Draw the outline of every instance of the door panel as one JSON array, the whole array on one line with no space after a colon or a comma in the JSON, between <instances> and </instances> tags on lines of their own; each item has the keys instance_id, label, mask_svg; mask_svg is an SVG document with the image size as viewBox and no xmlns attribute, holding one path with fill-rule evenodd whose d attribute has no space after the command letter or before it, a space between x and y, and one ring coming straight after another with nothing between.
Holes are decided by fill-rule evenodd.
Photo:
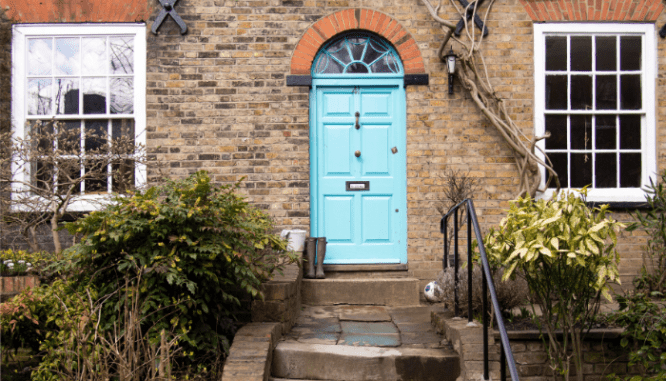
<instances>
[{"instance_id":1,"label":"door panel","mask_svg":"<svg viewBox=\"0 0 666 381\"><path fill-rule=\"evenodd\" d=\"M391 241L390 232L392 223L390 209L392 201L390 196L364 196L362 200L363 243L379 242L388 243Z\"/></svg>"},{"instance_id":2,"label":"door panel","mask_svg":"<svg viewBox=\"0 0 666 381\"><path fill-rule=\"evenodd\" d=\"M313 83L311 126L312 203L312 236L328 238L326 264L395 263L406 263L406 174L404 88L397 83L390 86L367 82L368 86L355 86L364 80L355 80L354 86L345 86L338 81L333 85L327 86L325 80ZM347 182L367 182L369 189L357 190L347 190ZM358 111L360 128L356 128L356 115ZM394 154L390 149L394 147L398 150ZM360 151L360 158L355 155L355 151Z\"/></svg>"},{"instance_id":3,"label":"door panel","mask_svg":"<svg viewBox=\"0 0 666 381\"><path fill-rule=\"evenodd\" d=\"M389 169L390 161L389 154L390 150L389 145L389 140L390 125L364 125L361 134L361 150L363 159L361 160L362 172L364 176L383 175L381 176L391 175ZM369 158L367 161L365 158Z\"/></svg>"},{"instance_id":4,"label":"door panel","mask_svg":"<svg viewBox=\"0 0 666 381\"><path fill-rule=\"evenodd\" d=\"M340 125L328 124L324 126L325 151L325 174L329 176L336 175L351 175L351 167L350 162L352 158L348 155L341 155L340 152L349 152L350 146L350 139L351 125Z\"/></svg>"},{"instance_id":5,"label":"door panel","mask_svg":"<svg viewBox=\"0 0 666 381\"><path fill-rule=\"evenodd\" d=\"M325 226L328 227L326 239L330 242L342 243L343 242L352 243L354 239L353 235L354 229L352 216L354 212L353 207L353 197L342 197L328 196L324 198L324 212Z\"/></svg>"}]
</instances>

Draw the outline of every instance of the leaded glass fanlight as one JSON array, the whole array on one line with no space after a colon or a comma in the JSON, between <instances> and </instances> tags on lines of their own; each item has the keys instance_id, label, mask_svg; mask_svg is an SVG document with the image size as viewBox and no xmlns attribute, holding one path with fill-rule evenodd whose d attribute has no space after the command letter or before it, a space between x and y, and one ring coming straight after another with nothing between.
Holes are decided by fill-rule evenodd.
<instances>
[{"instance_id":1,"label":"leaded glass fanlight","mask_svg":"<svg viewBox=\"0 0 666 381\"><path fill-rule=\"evenodd\" d=\"M347 74L402 74L403 72L398 54L388 42L373 34L361 32L354 32L341 36L326 44L319 52L314 61L312 72L313 76L324 75Z\"/></svg>"}]
</instances>

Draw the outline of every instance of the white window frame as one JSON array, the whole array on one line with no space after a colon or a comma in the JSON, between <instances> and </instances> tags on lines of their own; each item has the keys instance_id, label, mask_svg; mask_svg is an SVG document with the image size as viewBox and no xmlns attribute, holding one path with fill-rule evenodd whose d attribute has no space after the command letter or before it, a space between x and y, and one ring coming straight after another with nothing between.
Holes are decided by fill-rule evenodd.
<instances>
[{"instance_id":1,"label":"white window frame","mask_svg":"<svg viewBox=\"0 0 666 381\"><path fill-rule=\"evenodd\" d=\"M641 188L589 188L587 200L594 202L645 202L645 192L642 188L650 184L650 180L656 181L656 83L657 48L655 35L656 31L654 24L586 23L534 23L534 63L535 89L534 123L536 136L543 136L545 132L545 71L545 36L550 35L582 35L587 34L598 35L602 34L617 35L633 34L642 36L642 73L641 80L643 109L634 111L642 112L641 123L641 149L642 155ZM539 193L538 197L550 198L556 188L550 188L546 191ZM541 167L541 187L545 186L546 177L545 168ZM545 140L540 140L537 145L541 150L545 150ZM542 151L538 151L538 155L543 159L544 155ZM567 114L567 110L563 110L562 114Z\"/></svg>"},{"instance_id":2,"label":"white window frame","mask_svg":"<svg viewBox=\"0 0 666 381\"><path fill-rule=\"evenodd\" d=\"M26 110L27 106L27 39L32 37L103 36L134 35L134 113L130 115L110 115L106 114L81 116L65 115L56 115L48 116L57 120L88 119L134 119L135 143L145 147L146 141L146 27L145 23L111 23L89 24L14 24L12 30L12 121L13 137L18 138L25 137L25 124L28 119ZM98 209L109 199L110 194L84 194L76 197L70 205L67 211L76 212L90 211ZM13 163L12 171L16 182L12 184L12 189L20 192L13 192L13 197L21 192L21 183L30 179L29 167L23 163ZM145 164L136 164L135 169L135 186L139 187L146 183L147 171ZM53 113L55 113L55 105L53 105Z\"/></svg>"}]
</instances>

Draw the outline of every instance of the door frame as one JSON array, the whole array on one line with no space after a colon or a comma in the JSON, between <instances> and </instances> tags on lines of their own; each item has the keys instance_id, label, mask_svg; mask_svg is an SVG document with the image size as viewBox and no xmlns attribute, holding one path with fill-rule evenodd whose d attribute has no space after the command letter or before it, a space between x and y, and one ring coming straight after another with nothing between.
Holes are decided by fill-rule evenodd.
<instances>
[{"instance_id":1,"label":"door frame","mask_svg":"<svg viewBox=\"0 0 666 381\"><path fill-rule=\"evenodd\" d=\"M400 190L403 196L399 208L405 211L404 224L398 232L401 245L405 249L400 253L399 264L407 264L407 169L406 140L407 136L406 101L406 94L403 75L376 74L362 77L357 75L347 75L327 76L327 78L313 78L310 91L309 130L310 185L310 227L311 237L318 233L318 212L319 186L318 177L319 159L318 155L317 110L317 92L320 87L381 87L394 86L398 88L398 95L401 101L401 105L394 115L401 120L400 126L403 139L398 151L404 154L399 156L404 159L397 164L395 177L403 179L404 189Z\"/></svg>"}]
</instances>

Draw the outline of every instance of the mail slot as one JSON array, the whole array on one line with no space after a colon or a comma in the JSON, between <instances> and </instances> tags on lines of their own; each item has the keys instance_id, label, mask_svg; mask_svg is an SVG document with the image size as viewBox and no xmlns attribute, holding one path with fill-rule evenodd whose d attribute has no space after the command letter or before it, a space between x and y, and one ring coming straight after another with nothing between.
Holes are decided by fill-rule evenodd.
<instances>
[{"instance_id":1,"label":"mail slot","mask_svg":"<svg viewBox=\"0 0 666 381\"><path fill-rule=\"evenodd\" d=\"M346 191L368 191L370 190L370 186L369 181L347 181L346 184Z\"/></svg>"}]
</instances>

